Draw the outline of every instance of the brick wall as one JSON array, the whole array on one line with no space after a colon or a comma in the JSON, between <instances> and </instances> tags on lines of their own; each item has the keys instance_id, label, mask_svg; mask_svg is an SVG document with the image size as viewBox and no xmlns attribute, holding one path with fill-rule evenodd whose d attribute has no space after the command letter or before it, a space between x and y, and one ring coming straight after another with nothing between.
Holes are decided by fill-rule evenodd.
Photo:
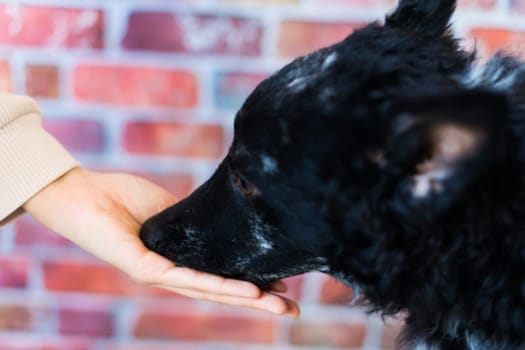
<instances>
[{"instance_id":1,"label":"brick wall","mask_svg":"<svg viewBox=\"0 0 525 350\"><path fill-rule=\"evenodd\" d=\"M295 56L341 39L355 27L380 16L395 3L391 0L88 0L75 2L64 0L28 0L19 5L17 1L0 1L0 89L31 95L38 99L46 118L45 126L87 166L95 169L128 171L149 177L179 196L184 196L209 175L229 144L234 113L250 90L265 76ZM195 301L138 285L111 267L98 261L64 240L44 229L27 216L0 230L0 349L48 350L281 349L391 349L400 322L391 321L388 328L375 316L366 317L359 303L351 307L352 291L317 273L291 279L291 295L300 301L303 312L301 319L295 322L257 312ZM459 35L477 39L477 46L484 55L502 46L525 51L525 0L462 0L454 27Z\"/></svg>"}]
</instances>

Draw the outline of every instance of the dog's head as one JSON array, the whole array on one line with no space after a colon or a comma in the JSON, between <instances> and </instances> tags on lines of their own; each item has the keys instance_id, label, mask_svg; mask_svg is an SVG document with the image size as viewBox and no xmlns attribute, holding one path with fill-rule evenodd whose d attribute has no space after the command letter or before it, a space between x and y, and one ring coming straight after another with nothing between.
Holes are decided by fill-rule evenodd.
<instances>
[{"instance_id":1,"label":"dog's head","mask_svg":"<svg viewBox=\"0 0 525 350\"><path fill-rule=\"evenodd\" d=\"M384 24L374 23L356 31L340 43L297 59L261 83L248 98L236 116L234 139L228 153L212 177L187 198L150 219L143 225L140 236L146 245L180 265L263 284L276 279L314 270L337 273L334 258L351 254L345 247L353 245L355 254L367 254L373 260L373 252L366 250L369 239L381 239L381 220L387 218L398 224L404 220L415 227L428 224L450 210L489 169L500 147L506 99L497 93L466 89L460 79L472 62L472 56L460 50L447 29L456 1L426 1L404 0L393 13L387 16Z\"/></svg>"}]
</instances>

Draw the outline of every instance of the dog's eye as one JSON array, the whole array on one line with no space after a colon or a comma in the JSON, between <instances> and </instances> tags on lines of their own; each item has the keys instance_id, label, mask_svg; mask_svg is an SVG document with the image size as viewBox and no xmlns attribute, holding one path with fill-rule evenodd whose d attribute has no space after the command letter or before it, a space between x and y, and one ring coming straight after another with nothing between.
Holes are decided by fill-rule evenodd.
<instances>
[{"instance_id":1,"label":"dog's eye","mask_svg":"<svg viewBox=\"0 0 525 350\"><path fill-rule=\"evenodd\" d=\"M233 184L244 196L249 197L256 195L258 192L257 188L251 183L245 179L237 173L234 173L232 178L232 182Z\"/></svg>"}]
</instances>

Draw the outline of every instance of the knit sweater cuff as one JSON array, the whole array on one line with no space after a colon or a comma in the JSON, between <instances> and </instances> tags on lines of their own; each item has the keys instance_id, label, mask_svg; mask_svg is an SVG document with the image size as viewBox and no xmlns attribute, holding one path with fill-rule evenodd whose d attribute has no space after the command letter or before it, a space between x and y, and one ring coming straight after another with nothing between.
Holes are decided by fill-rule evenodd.
<instances>
[{"instance_id":1,"label":"knit sweater cuff","mask_svg":"<svg viewBox=\"0 0 525 350\"><path fill-rule=\"evenodd\" d=\"M57 140L43 129L39 112L36 106L27 110L19 116L14 118L0 129L0 223L4 223L20 211L21 206L29 199L38 192L71 169L79 165L77 161L59 144ZM7 110L0 102L0 114L19 112L21 111ZM33 103L29 107L37 105Z\"/></svg>"}]
</instances>

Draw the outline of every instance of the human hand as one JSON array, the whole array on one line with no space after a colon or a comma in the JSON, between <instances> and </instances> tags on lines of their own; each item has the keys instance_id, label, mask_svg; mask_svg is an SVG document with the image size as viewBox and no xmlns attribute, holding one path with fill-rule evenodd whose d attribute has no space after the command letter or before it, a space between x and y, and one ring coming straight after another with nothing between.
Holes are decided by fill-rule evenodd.
<instances>
[{"instance_id":1,"label":"human hand","mask_svg":"<svg viewBox=\"0 0 525 350\"><path fill-rule=\"evenodd\" d=\"M141 225L146 219L176 202L175 198L160 187L142 178L126 174L93 172L80 168L75 168L39 192L24 205L25 210L47 227L78 245L90 253L120 269L135 280L145 284L169 290L193 298L263 310L296 318L300 314L296 302L272 292L283 292L287 289L285 283L280 281L272 285L269 291L262 291L256 286L248 282L229 279L186 268L177 267L170 261L148 249L143 245L138 235Z\"/></svg>"}]
</instances>

